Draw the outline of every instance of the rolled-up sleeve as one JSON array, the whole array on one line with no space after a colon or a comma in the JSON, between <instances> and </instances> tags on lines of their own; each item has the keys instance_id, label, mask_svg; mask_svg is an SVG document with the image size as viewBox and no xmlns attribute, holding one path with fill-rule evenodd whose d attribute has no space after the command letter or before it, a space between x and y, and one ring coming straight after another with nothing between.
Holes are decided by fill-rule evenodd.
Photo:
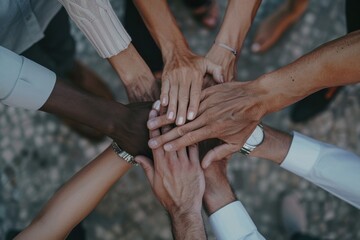
<instances>
[{"instance_id":1,"label":"rolled-up sleeve","mask_svg":"<svg viewBox=\"0 0 360 240\"><path fill-rule=\"evenodd\" d=\"M9 50L0 46L0 101L4 104L15 107L19 107L31 110L37 110L42 107L49 97L55 85L56 79L55 73L32 61Z\"/></svg>"},{"instance_id":2,"label":"rolled-up sleeve","mask_svg":"<svg viewBox=\"0 0 360 240\"><path fill-rule=\"evenodd\" d=\"M109 1L110 0L95 1L97 0L58 0L65 8L72 19L92 44L102 58L108 58L117 54L125 49L129 46L131 39L116 15Z\"/></svg>"}]
</instances>

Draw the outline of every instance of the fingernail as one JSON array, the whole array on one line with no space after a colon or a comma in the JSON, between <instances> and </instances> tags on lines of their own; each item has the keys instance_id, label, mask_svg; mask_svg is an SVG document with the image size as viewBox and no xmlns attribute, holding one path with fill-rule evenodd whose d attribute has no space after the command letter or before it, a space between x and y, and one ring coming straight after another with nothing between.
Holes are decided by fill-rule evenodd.
<instances>
[{"instance_id":1,"label":"fingernail","mask_svg":"<svg viewBox=\"0 0 360 240\"><path fill-rule=\"evenodd\" d=\"M163 98L162 101L162 105L165 106L166 106L167 103L166 98Z\"/></svg>"},{"instance_id":2,"label":"fingernail","mask_svg":"<svg viewBox=\"0 0 360 240\"><path fill-rule=\"evenodd\" d=\"M220 75L220 82L223 83L224 83L224 76L222 75Z\"/></svg>"},{"instance_id":3,"label":"fingernail","mask_svg":"<svg viewBox=\"0 0 360 240\"><path fill-rule=\"evenodd\" d=\"M172 149L173 148L171 144L165 144L164 146L164 150L167 151L171 151Z\"/></svg>"},{"instance_id":4,"label":"fingernail","mask_svg":"<svg viewBox=\"0 0 360 240\"><path fill-rule=\"evenodd\" d=\"M208 166L208 162L204 162L203 164L203 168L206 169Z\"/></svg>"},{"instance_id":5,"label":"fingernail","mask_svg":"<svg viewBox=\"0 0 360 240\"><path fill-rule=\"evenodd\" d=\"M157 111L153 110L151 110L149 114L149 118L155 118L157 115Z\"/></svg>"},{"instance_id":6,"label":"fingernail","mask_svg":"<svg viewBox=\"0 0 360 240\"><path fill-rule=\"evenodd\" d=\"M156 123L156 121L154 120L149 120L147 123L147 125L149 129L153 129L155 127Z\"/></svg>"},{"instance_id":7,"label":"fingernail","mask_svg":"<svg viewBox=\"0 0 360 240\"><path fill-rule=\"evenodd\" d=\"M179 117L178 121L177 122L178 125L182 125L184 122L184 118L183 117Z\"/></svg>"},{"instance_id":8,"label":"fingernail","mask_svg":"<svg viewBox=\"0 0 360 240\"><path fill-rule=\"evenodd\" d=\"M153 107L153 109L157 110L155 111L160 111L160 100L156 100L158 101L155 101L152 107Z\"/></svg>"},{"instance_id":9,"label":"fingernail","mask_svg":"<svg viewBox=\"0 0 360 240\"><path fill-rule=\"evenodd\" d=\"M261 46L260 45L259 43L254 43L253 45L252 43L251 50L254 52L258 52L259 51Z\"/></svg>"},{"instance_id":10,"label":"fingernail","mask_svg":"<svg viewBox=\"0 0 360 240\"><path fill-rule=\"evenodd\" d=\"M150 148L154 148L157 147L158 144L156 140L152 139L150 140L149 140L148 144Z\"/></svg>"},{"instance_id":11,"label":"fingernail","mask_svg":"<svg viewBox=\"0 0 360 240\"><path fill-rule=\"evenodd\" d=\"M188 115L187 119L188 117L188 120L193 120L195 115L194 112L189 112Z\"/></svg>"},{"instance_id":12,"label":"fingernail","mask_svg":"<svg viewBox=\"0 0 360 240\"><path fill-rule=\"evenodd\" d=\"M174 113L173 112L169 112L168 117L169 120L172 120L174 117Z\"/></svg>"}]
</instances>

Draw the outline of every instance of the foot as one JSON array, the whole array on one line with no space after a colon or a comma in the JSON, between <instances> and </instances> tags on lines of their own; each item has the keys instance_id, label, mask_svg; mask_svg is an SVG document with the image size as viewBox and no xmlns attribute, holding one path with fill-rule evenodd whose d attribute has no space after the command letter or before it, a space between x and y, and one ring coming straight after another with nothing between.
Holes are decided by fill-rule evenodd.
<instances>
[{"instance_id":1,"label":"foot","mask_svg":"<svg viewBox=\"0 0 360 240\"><path fill-rule=\"evenodd\" d=\"M208 0L208 3L207 3L202 6L195 8L192 12L194 17L207 28L212 29L216 27L218 23L219 13L219 9L218 4L216 0Z\"/></svg>"},{"instance_id":2,"label":"foot","mask_svg":"<svg viewBox=\"0 0 360 240\"><path fill-rule=\"evenodd\" d=\"M111 92L100 77L93 71L77 60L74 67L68 75L67 78L73 86L81 90L86 92L109 100L113 99L113 96ZM80 134L89 139L95 141L99 141L103 139L105 135L92 128L68 119L63 119L64 123Z\"/></svg>"},{"instance_id":3,"label":"foot","mask_svg":"<svg viewBox=\"0 0 360 240\"><path fill-rule=\"evenodd\" d=\"M280 209L280 213L282 224L282 225L288 236L292 236L295 234L300 233L304 233L306 230L307 225L307 221L306 217L305 210L301 204L299 194L297 193L292 193L285 195L282 200Z\"/></svg>"},{"instance_id":4,"label":"foot","mask_svg":"<svg viewBox=\"0 0 360 240\"><path fill-rule=\"evenodd\" d=\"M284 4L283 4L273 13L264 20L260 25L251 48L252 51L256 53L265 52L275 44L286 30L298 20L303 14L306 10L308 5L309 0L285 0Z\"/></svg>"},{"instance_id":5,"label":"foot","mask_svg":"<svg viewBox=\"0 0 360 240\"><path fill-rule=\"evenodd\" d=\"M294 104L292 109L290 115L291 120L295 123L305 122L316 116L327 109L330 104L336 97L342 88L343 87L332 87L325 89L321 90L313 94Z\"/></svg>"}]
</instances>

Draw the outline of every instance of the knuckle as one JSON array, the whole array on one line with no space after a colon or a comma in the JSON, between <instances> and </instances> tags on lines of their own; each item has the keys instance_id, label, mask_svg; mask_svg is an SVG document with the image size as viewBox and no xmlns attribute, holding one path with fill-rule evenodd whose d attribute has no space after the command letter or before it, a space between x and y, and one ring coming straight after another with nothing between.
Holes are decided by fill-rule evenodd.
<instances>
[{"instance_id":1,"label":"knuckle","mask_svg":"<svg viewBox=\"0 0 360 240\"><path fill-rule=\"evenodd\" d=\"M194 134L190 132L191 133L187 133L186 135L186 139L189 141L187 142L192 142L190 143L195 142L196 139Z\"/></svg>"},{"instance_id":2,"label":"knuckle","mask_svg":"<svg viewBox=\"0 0 360 240\"><path fill-rule=\"evenodd\" d=\"M177 134L180 136L184 136L185 134L186 133L184 128L182 127L178 127L177 129L176 127Z\"/></svg>"}]
</instances>

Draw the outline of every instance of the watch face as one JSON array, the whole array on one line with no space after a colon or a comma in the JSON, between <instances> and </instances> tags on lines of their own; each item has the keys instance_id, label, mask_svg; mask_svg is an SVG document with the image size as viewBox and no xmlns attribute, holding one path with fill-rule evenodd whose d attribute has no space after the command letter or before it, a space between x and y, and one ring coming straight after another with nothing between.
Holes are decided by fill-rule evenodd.
<instances>
[{"instance_id":1,"label":"watch face","mask_svg":"<svg viewBox=\"0 0 360 240\"><path fill-rule=\"evenodd\" d=\"M256 146L260 144L261 143L262 143L264 136L263 130L260 128L262 127L256 126L255 130L253 132L246 142L248 144L252 146Z\"/></svg>"}]
</instances>

